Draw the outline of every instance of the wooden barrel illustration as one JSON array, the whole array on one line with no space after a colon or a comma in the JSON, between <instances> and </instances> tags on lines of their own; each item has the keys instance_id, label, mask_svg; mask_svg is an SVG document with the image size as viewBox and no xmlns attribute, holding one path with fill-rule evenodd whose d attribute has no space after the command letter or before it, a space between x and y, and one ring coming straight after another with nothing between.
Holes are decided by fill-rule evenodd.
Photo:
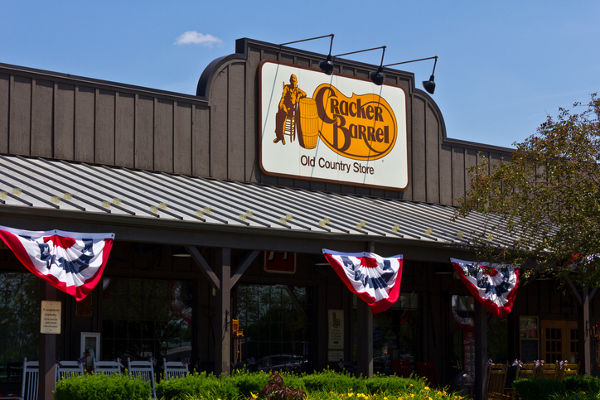
<instances>
[{"instance_id":1,"label":"wooden barrel illustration","mask_svg":"<svg viewBox=\"0 0 600 400\"><path fill-rule=\"evenodd\" d=\"M300 146L307 149L312 149L316 147L319 134L319 121L315 99L305 97L299 100L298 106L299 116L296 117L296 121L299 122L297 126L298 132L298 138Z\"/></svg>"}]
</instances>

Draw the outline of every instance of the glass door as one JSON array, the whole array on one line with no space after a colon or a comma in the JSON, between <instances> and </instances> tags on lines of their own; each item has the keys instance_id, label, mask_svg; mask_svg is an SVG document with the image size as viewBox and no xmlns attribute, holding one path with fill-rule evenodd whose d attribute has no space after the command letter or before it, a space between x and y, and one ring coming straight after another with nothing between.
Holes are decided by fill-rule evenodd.
<instances>
[{"instance_id":1,"label":"glass door","mask_svg":"<svg viewBox=\"0 0 600 400\"><path fill-rule=\"evenodd\" d=\"M576 363L578 358L577 345L577 321L571 321L542 320L541 325L542 355L542 359L549 363L559 362L566 359L570 363Z\"/></svg>"}]
</instances>

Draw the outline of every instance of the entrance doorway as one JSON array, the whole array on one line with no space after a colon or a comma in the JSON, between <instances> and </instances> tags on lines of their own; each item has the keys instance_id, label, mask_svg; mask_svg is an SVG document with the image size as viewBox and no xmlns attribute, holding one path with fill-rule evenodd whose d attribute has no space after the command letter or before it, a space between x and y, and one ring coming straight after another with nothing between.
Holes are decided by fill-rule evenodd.
<instances>
[{"instance_id":1,"label":"entrance doorway","mask_svg":"<svg viewBox=\"0 0 600 400\"><path fill-rule=\"evenodd\" d=\"M578 359L577 344L577 321L546 320L541 320L542 359L549 363L553 363L566 360L570 363L576 363Z\"/></svg>"},{"instance_id":2,"label":"entrance doorway","mask_svg":"<svg viewBox=\"0 0 600 400\"><path fill-rule=\"evenodd\" d=\"M315 297L313 288L288 285L274 285L240 284L236 289L235 314L239 320L239 329L243 330L244 336L236 341L236 359L243 360L237 367L244 365L249 371L260 370L266 371L279 370L299 372L313 372L316 354L315 343L315 314L314 309Z\"/></svg>"}]
</instances>

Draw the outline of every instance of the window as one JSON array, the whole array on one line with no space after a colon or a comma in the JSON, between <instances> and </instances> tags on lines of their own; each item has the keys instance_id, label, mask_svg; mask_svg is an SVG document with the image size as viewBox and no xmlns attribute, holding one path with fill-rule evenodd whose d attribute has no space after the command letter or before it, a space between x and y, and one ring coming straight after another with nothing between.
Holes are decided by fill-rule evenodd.
<instances>
[{"instance_id":1,"label":"window","mask_svg":"<svg viewBox=\"0 0 600 400\"><path fill-rule=\"evenodd\" d=\"M21 382L21 370L24 356L31 360L38 360L40 321L40 280L31 273L0 273L0 382Z\"/></svg>"},{"instance_id":2,"label":"window","mask_svg":"<svg viewBox=\"0 0 600 400\"><path fill-rule=\"evenodd\" d=\"M391 308L384 312L373 315L373 343L374 371L382 373L391 373L391 360L406 360L414 362L420 341L418 337L418 295L414 292L401 293L399 299Z\"/></svg>"},{"instance_id":3,"label":"window","mask_svg":"<svg viewBox=\"0 0 600 400\"><path fill-rule=\"evenodd\" d=\"M471 296L462 296L452 295L452 319L453 323L451 329L453 341L453 358L452 363L454 367L472 374L474 373L475 364L474 311L475 307L474 298ZM507 318L500 318L486 311L487 318L486 322L487 330L487 357L495 362L505 362L509 360L508 351L508 331Z\"/></svg>"},{"instance_id":4,"label":"window","mask_svg":"<svg viewBox=\"0 0 600 400\"><path fill-rule=\"evenodd\" d=\"M244 331L241 348L241 360L254 360L246 364L249 369L273 370L278 369L294 370L307 369L314 357L314 291L309 287L299 287L288 285L238 285L236 297L236 310L234 314L239 320L240 329Z\"/></svg>"},{"instance_id":5,"label":"window","mask_svg":"<svg viewBox=\"0 0 600 400\"><path fill-rule=\"evenodd\" d=\"M102 355L104 359L124 358L129 357L133 359L147 359L152 356L158 359L176 360L192 357L192 325L193 283L188 281L130 278L103 278L104 292L102 314Z\"/></svg>"}]
</instances>

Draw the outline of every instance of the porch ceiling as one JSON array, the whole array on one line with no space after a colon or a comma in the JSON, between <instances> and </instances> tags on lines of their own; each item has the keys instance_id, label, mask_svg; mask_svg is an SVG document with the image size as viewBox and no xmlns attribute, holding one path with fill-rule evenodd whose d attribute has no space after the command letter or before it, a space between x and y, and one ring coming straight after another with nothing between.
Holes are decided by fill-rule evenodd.
<instances>
[{"instance_id":1,"label":"porch ceiling","mask_svg":"<svg viewBox=\"0 0 600 400\"><path fill-rule=\"evenodd\" d=\"M249 233L256 229L278 237L294 236L299 233L316 239L320 236L374 241L390 239L415 242L466 247L472 244L472 238L489 224L488 217L472 214L469 218L452 221L455 208L435 204L306 190L203 178L89 164L5 155L0 155L0 210L4 216L12 212L49 215L67 213L84 221L103 221L103 225L110 224L111 218L126 217L151 225L157 221L171 221L193 226L197 230L227 227ZM493 237L494 242L501 246L507 243L508 237Z\"/></svg>"}]
</instances>

